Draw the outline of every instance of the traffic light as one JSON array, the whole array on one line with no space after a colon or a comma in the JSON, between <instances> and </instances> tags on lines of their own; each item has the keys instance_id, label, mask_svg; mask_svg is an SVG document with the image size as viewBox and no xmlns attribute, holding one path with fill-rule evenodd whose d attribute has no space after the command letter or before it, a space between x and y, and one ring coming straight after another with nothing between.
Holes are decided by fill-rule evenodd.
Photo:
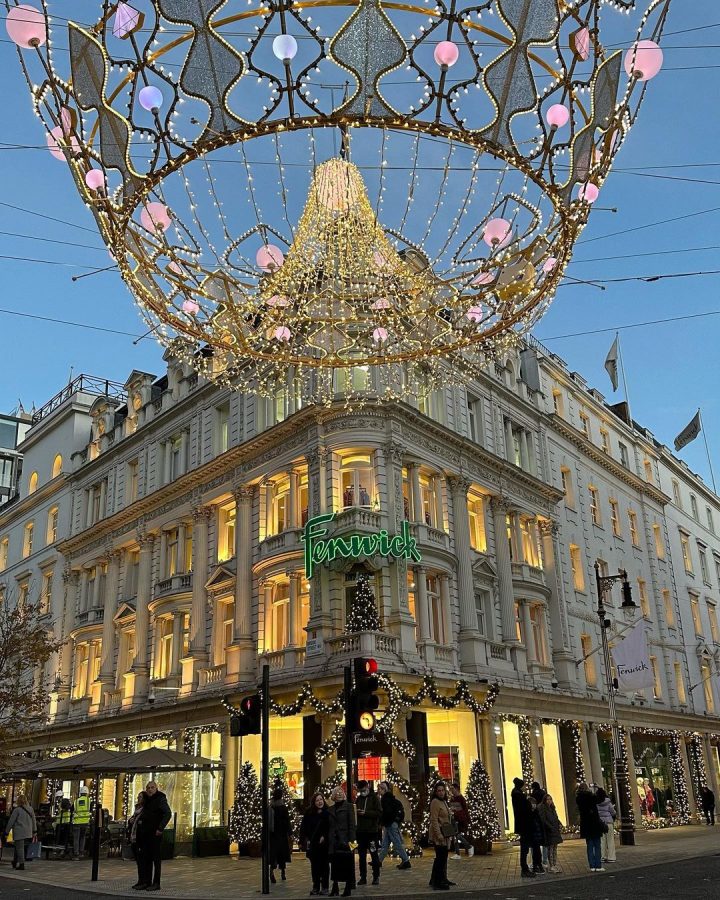
<instances>
[{"instance_id":1,"label":"traffic light","mask_svg":"<svg viewBox=\"0 0 720 900\"><path fill-rule=\"evenodd\" d=\"M262 705L262 700L260 694L255 694L244 698L240 704L240 713L231 716L230 725L230 734L235 737L261 733Z\"/></svg>"},{"instance_id":2,"label":"traffic light","mask_svg":"<svg viewBox=\"0 0 720 900\"><path fill-rule=\"evenodd\" d=\"M350 723L352 731L372 731L375 726L375 713L379 705L379 699L375 692L379 685L377 674L378 668L376 660L369 658L355 658L354 663L355 686L351 696L350 707Z\"/></svg>"}]
</instances>

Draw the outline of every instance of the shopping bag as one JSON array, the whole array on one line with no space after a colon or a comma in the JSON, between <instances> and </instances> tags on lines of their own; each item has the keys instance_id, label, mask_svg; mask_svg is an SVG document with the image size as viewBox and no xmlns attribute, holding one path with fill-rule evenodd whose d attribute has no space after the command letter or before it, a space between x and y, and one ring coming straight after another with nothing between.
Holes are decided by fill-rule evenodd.
<instances>
[{"instance_id":1,"label":"shopping bag","mask_svg":"<svg viewBox=\"0 0 720 900\"><path fill-rule=\"evenodd\" d=\"M40 841L26 843L25 856L26 861L41 859L42 849L42 845Z\"/></svg>"},{"instance_id":2,"label":"shopping bag","mask_svg":"<svg viewBox=\"0 0 720 900\"><path fill-rule=\"evenodd\" d=\"M331 876L333 881L342 882L346 882L352 880L354 872L354 855L352 850L336 850L331 856Z\"/></svg>"}]
</instances>

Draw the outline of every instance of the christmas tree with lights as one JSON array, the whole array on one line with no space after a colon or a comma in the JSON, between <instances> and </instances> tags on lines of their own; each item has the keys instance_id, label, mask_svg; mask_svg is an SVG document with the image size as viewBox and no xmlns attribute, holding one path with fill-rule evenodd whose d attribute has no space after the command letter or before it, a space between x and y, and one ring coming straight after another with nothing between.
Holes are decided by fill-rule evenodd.
<instances>
[{"instance_id":1,"label":"christmas tree with lights","mask_svg":"<svg viewBox=\"0 0 720 900\"><path fill-rule=\"evenodd\" d=\"M352 634L364 631L380 631L381 625L373 591L370 585L370 579L367 572L359 572L357 576L355 595L348 614L345 627L345 633Z\"/></svg>"},{"instance_id":2,"label":"christmas tree with lights","mask_svg":"<svg viewBox=\"0 0 720 900\"><path fill-rule=\"evenodd\" d=\"M229 827L229 839L241 846L253 842L260 841L262 834L262 806L261 789L258 783L257 775L252 764L246 761L243 765L236 784L234 804L230 812Z\"/></svg>"},{"instance_id":3,"label":"christmas tree with lights","mask_svg":"<svg viewBox=\"0 0 720 900\"><path fill-rule=\"evenodd\" d=\"M472 764L466 792L466 799L470 821L470 837L475 840L485 840L489 842L501 836L497 807L488 774L481 760L477 759Z\"/></svg>"}]
</instances>

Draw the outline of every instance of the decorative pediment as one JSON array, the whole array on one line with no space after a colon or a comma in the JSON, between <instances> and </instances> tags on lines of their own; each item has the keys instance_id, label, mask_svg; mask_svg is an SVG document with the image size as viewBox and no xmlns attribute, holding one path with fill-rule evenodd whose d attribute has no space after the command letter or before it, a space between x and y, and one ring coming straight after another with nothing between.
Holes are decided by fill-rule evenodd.
<instances>
[{"instance_id":1,"label":"decorative pediment","mask_svg":"<svg viewBox=\"0 0 720 900\"><path fill-rule=\"evenodd\" d=\"M136 612L135 606L132 602L123 601L119 607L113 618L113 621L118 623L135 616Z\"/></svg>"},{"instance_id":2,"label":"decorative pediment","mask_svg":"<svg viewBox=\"0 0 720 900\"><path fill-rule=\"evenodd\" d=\"M479 556L472 565L474 576L482 579L495 580L497 576L497 572L495 567L487 556Z\"/></svg>"},{"instance_id":3,"label":"decorative pediment","mask_svg":"<svg viewBox=\"0 0 720 900\"><path fill-rule=\"evenodd\" d=\"M217 591L235 582L236 567L234 559L220 564L212 571L208 580L205 585L205 588L210 591Z\"/></svg>"}]
</instances>

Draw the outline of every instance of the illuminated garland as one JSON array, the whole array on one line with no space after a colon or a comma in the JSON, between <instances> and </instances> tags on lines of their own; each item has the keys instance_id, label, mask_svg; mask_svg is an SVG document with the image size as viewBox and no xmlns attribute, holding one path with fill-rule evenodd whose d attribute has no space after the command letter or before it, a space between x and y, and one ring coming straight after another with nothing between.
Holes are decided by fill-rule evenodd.
<instances>
[{"instance_id":1,"label":"illuminated garland","mask_svg":"<svg viewBox=\"0 0 720 900\"><path fill-rule=\"evenodd\" d=\"M455 709L462 703L478 715L486 712L494 705L500 689L497 683L490 686L485 699L482 703L478 703L473 696L467 682L463 680L457 680L455 694L447 696L440 693L437 687L435 678L431 675L424 675L422 686L416 694L410 694L400 688L387 676L380 674L379 679L380 686L387 692L389 700L388 708L383 718L395 719L403 711L402 707L412 707L419 706L424 699L429 699L437 706L446 710Z\"/></svg>"},{"instance_id":2,"label":"illuminated garland","mask_svg":"<svg viewBox=\"0 0 720 900\"><path fill-rule=\"evenodd\" d=\"M557 720L553 719L543 719L543 722L568 727L571 732L573 747L575 776L576 785L586 781L586 773L585 764L582 753L582 743L581 739L582 729L582 725L579 721L562 719Z\"/></svg>"},{"instance_id":3,"label":"illuminated garland","mask_svg":"<svg viewBox=\"0 0 720 900\"><path fill-rule=\"evenodd\" d=\"M191 755L195 755L195 737L203 734L222 733L222 727L219 723L207 724L209 725L195 726L191 727L185 730L183 738L183 748L184 752Z\"/></svg>"},{"instance_id":4,"label":"illuminated garland","mask_svg":"<svg viewBox=\"0 0 720 900\"><path fill-rule=\"evenodd\" d=\"M518 726L518 731L522 772L522 778L528 788L534 780L534 770L530 737L531 722L530 717L523 715L503 714L499 717L504 721L512 722Z\"/></svg>"},{"instance_id":5,"label":"illuminated garland","mask_svg":"<svg viewBox=\"0 0 720 900\"><path fill-rule=\"evenodd\" d=\"M344 740L345 736L345 725L337 723L332 733L315 751L315 759L320 764L330 756L340 747Z\"/></svg>"},{"instance_id":6,"label":"illuminated garland","mask_svg":"<svg viewBox=\"0 0 720 900\"><path fill-rule=\"evenodd\" d=\"M690 771L693 791L696 807L699 811L702 807L702 789L707 786L707 775L704 758L700 742L701 736L696 733L691 733L689 745Z\"/></svg>"},{"instance_id":7,"label":"illuminated garland","mask_svg":"<svg viewBox=\"0 0 720 900\"><path fill-rule=\"evenodd\" d=\"M281 704L270 698L270 710L275 714L281 717L286 717L296 715L302 712L306 705L310 705L315 711L322 715L329 715L344 711L344 692L340 691L330 702L324 701L315 694L310 682L304 682L294 701L288 704ZM231 716L240 714L241 710L233 706L226 698L222 698L221 703L224 708Z\"/></svg>"}]
</instances>

